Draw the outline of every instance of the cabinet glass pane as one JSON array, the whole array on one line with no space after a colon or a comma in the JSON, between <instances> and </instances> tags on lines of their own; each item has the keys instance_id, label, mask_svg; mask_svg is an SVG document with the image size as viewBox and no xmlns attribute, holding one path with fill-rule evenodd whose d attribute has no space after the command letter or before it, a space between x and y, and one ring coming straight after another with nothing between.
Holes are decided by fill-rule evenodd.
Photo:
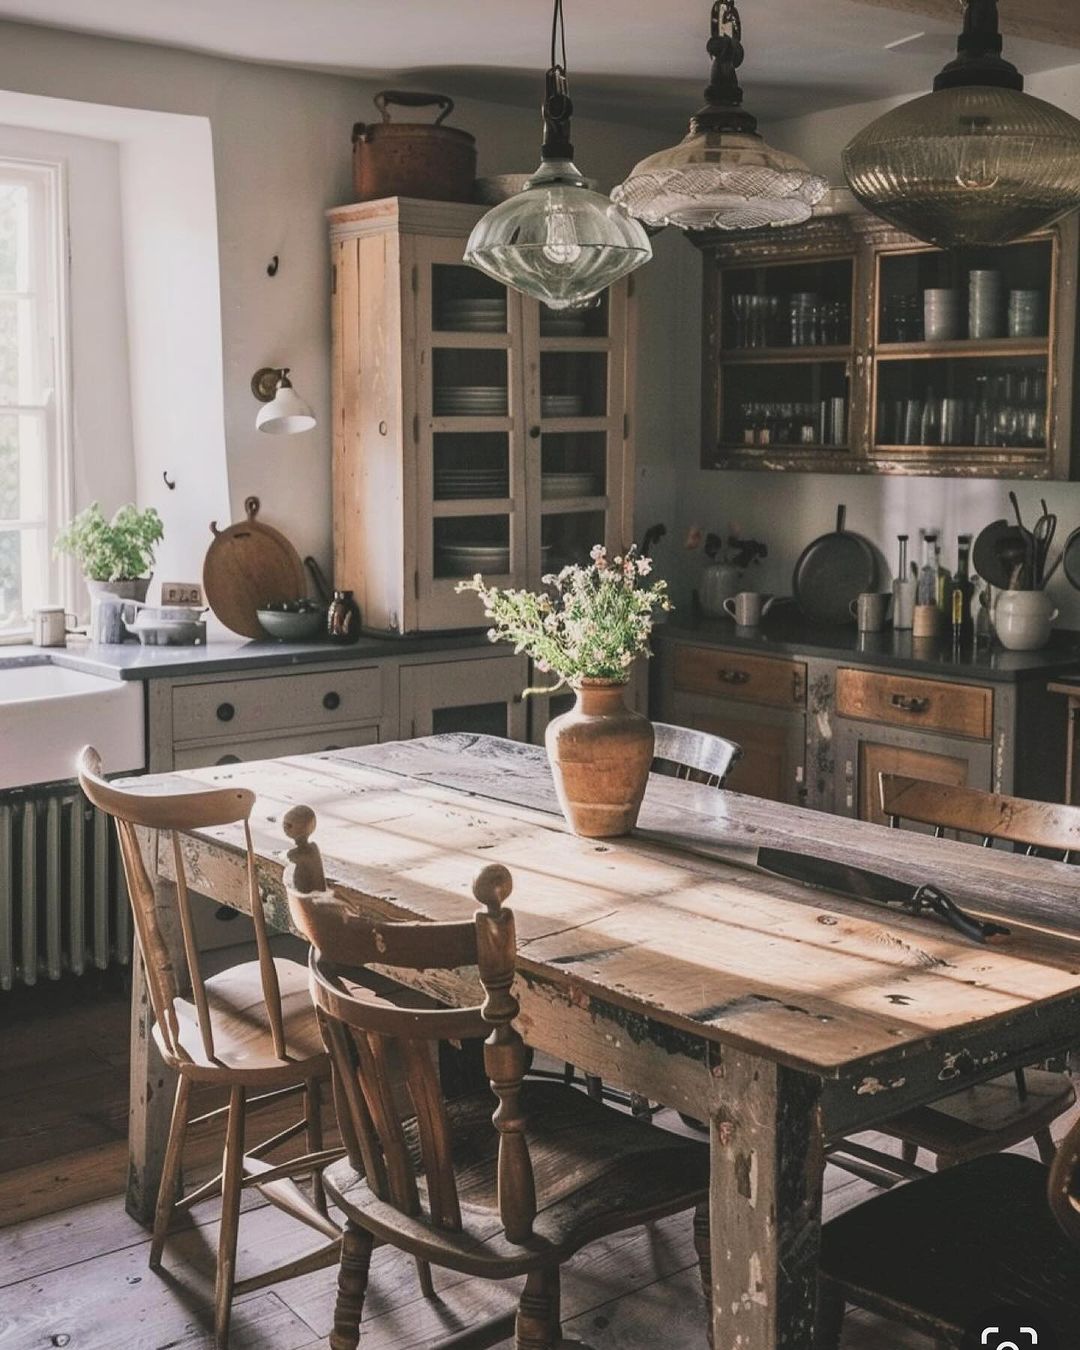
<instances>
[{"instance_id":1,"label":"cabinet glass pane","mask_svg":"<svg viewBox=\"0 0 1080 1350\"><path fill-rule=\"evenodd\" d=\"M545 433L542 438L542 460L541 493L545 501L606 495L607 435L602 432L579 432L575 433Z\"/></svg>"},{"instance_id":2,"label":"cabinet glass pane","mask_svg":"<svg viewBox=\"0 0 1080 1350\"><path fill-rule=\"evenodd\" d=\"M605 352L559 352L542 352L541 359L541 415L546 418L593 416L606 416L608 392L607 385L608 357Z\"/></svg>"},{"instance_id":3,"label":"cabinet glass pane","mask_svg":"<svg viewBox=\"0 0 1080 1350\"><path fill-rule=\"evenodd\" d=\"M848 392L847 369L845 362L810 362L785 364L727 366L722 373L722 440L727 447L752 448L775 446L809 448L846 448L848 441Z\"/></svg>"},{"instance_id":4,"label":"cabinet glass pane","mask_svg":"<svg viewBox=\"0 0 1080 1350\"><path fill-rule=\"evenodd\" d=\"M432 713L432 734L464 733L488 735L506 738L508 734L507 704L500 702L434 709Z\"/></svg>"},{"instance_id":5,"label":"cabinet glass pane","mask_svg":"<svg viewBox=\"0 0 1080 1350\"><path fill-rule=\"evenodd\" d=\"M435 264L432 269L432 325L435 330L474 333L505 333L507 329L507 300L505 288L484 274L471 267Z\"/></svg>"},{"instance_id":6,"label":"cabinet glass pane","mask_svg":"<svg viewBox=\"0 0 1080 1350\"><path fill-rule=\"evenodd\" d=\"M879 365L876 446L960 446L982 448L1045 448L1049 392L1045 357L1026 360L888 360Z\"/></svg>"},{"instance_id":7,"label":"cabinet glass pane","mask_svg":"<svg viewBox=\"0 0 1080 1350\"><path fill-rule=\"evenodd\" d=\"M880 342L895 343L1015 339L1046 339L1048 331L1053 249L1049 240L985 249L966 249L953 252L923 251L884 255L880 261L878 319Z\"/></svg>"},{"instance_id":8,"label":"cabinet glass pane","mask_svg":"<svg viewBox=\"0 0 1080 1350\"><path fill-rule=\"evenodd\" d=\"M509 445L508 433L473 432L469 433L435 433L433 440L433 479L435 499L441 501L468 499L501 499L511 495Z\"/></svg>"},{"instance_id":9,"label":"cabinet glass pane","mask_svg":"<svg viewBox=\"0 0 1080 1350\"><path fill-rule=\"evenodd\" d=\"M794 347L850 345L853 278L853 263L850 258L779 266L730 269L723 272L721 346L729 350Z\"/></svg>"},{"instance_id":10,"label":"cabinet glass pane","mask_svg":"<svg viewBox=\"0 0 1080 1350\"><path fill-rule=\"evenodd\" d=\"M464 349L436 348L433 352L433 409L435 416L488 417L506 417L509 411L508 352L503 349Z\"/></svg>"},{"instance_id":11,"label":"cabinet glass pane","mask_svg":"<svg viewBox=\"0 0 1080 1350\"><path fill-rule=\"evenodd\" d=\"M606 337L608 333L608 322L609 312L608 293L604 291L598 304L584 309L554 311L541 303L539 320L541 337L564 338L591 337Z\"/></svg>"},{"instance_id":12,"label":"cabinet glass pane","mask_svg":"<svg viewBox=\"0 0 1080 1350\"><path fill-rule=\"evenodd\" d=\"M557 571L569 564L588 564L590 551L595 544L606 542L605 512L586 511L566 514L547 514L542 517L542 562L545 571Z\"/></svg>"},{"instance_id":13,"label":"cabinet glass pane","mask_svg":"<svg viewBox=\"0 0 1080 1350\"><path fill-rule=\"evenodd\" d=\"M510 518L505 515L440 518L433 521L434 543L434 573L438 578L465 578L481 573L487 576L506 576L510 571Z\"/></svg>"}]
</instances>

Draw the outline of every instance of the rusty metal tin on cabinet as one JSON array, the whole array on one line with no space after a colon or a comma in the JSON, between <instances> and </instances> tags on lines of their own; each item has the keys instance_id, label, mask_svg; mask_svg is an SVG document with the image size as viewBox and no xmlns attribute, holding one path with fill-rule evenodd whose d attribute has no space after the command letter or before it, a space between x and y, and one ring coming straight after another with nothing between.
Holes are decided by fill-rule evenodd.
<instances>
[{"instance_id":1,"label":"rusty metal tin on cabinet","mask_svg":"<svg viewBox=\"0 0 1080 1350\"><path fill-rule=\"evenodd\" d=\"M441 124L454 108L453 100L445 95L386 90L374 96L382 121L374 124L356 123L353 129L353 166L356 200L367 201L385 197L402 196L424 199L467 202L472 198L476 173L476 142L470 133ZM439 104L441 111L434 123L390 122L389 103L413 108Z\"/></svg>"}]
</instances>

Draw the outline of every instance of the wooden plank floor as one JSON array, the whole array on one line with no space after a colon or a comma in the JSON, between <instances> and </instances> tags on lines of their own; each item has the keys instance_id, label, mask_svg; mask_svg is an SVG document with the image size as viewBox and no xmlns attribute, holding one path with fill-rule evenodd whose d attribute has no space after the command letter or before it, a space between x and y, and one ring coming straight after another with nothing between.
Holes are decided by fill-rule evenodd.
<instances>
[{"instance_id":1,"label":"wooden plank floor","mask_svg":"<svg viewBox=\"0 0 1080 1350\"><path fill-rule=\"evenodd\" d=\"M126 1155L123 1102L126 1089L126 1002L117 993L26 1016L0 1033L0 1230L0 1350L200 1350L211 1345L213 1256L217 1230L217 1204L204 1205L170 1240L160 1277L147 1269L148 1236L124 1211L121 1193ZM705 1320L693 1247L689 1214L595 1244L565 1269L563 1294L566 1334L598 1350L706 1349ZM411 1261L385 1247L375 1253L362 1345L369 1350L418 1350L512 1305L516 1290L436 1271L437 1303L422 1300ZM314 1350L325 1345L332 1319L335 1271L326 1270L243 1297L234 1305L233 1350ZM242 1276L303 1250L311 1234L252 1195L241 1223L239 1261ZM847 1322L844 1350L929 1350L930 1342L859 1313ZM870 1186L830 1167L827 1176L826 1217L834 1215L872 1193Z\"/></svg>"}]
</instances>

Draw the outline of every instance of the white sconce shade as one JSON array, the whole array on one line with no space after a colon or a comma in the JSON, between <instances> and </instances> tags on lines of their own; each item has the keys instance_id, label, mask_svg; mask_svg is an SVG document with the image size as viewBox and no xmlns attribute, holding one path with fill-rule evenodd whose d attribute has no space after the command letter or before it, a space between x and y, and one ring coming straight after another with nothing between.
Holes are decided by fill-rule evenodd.
<instances>
[{"instance_id":1,"label":"white sconce shade","mask_svg":"<svg viewBox=\"0 0 1080 1350\"><path fill-rule=\"evenodd\" d=\"M264 405L259 411L256 418L256 428L264 433L274 435L288 435L309 431L318 424L310 406L296 394L288 377L288 368L262 368L252 377L252 392Z\"/></svg>"}]
</instances>

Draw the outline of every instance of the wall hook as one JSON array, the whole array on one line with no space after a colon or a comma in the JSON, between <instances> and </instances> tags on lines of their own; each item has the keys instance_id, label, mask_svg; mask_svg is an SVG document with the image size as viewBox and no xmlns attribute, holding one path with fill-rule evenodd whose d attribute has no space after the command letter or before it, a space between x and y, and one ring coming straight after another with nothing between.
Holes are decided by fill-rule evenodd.
<instances>
[{"instance_id":1,"label":"wall hook","mask_svg":"<svg viewBox=\"0 0 1080 1350\"><path fill-rule=\"evenodd\" d=\"M275 254L272 258L266 269L267 275L270 277L275 277L279 269L279 255Z\"/></svg>"},{"instance_id":2,"label":"wall hook","mask_svg":"<svg viewBox=\"0 0 1080 1350\"><path fill-rule=\"evenodd\" d=\"M163 480L167 488L171 491L175 490L176 486L176 482L175 479L170 479L167 470L163 472Z\"/></svg>"}]
</instances>

